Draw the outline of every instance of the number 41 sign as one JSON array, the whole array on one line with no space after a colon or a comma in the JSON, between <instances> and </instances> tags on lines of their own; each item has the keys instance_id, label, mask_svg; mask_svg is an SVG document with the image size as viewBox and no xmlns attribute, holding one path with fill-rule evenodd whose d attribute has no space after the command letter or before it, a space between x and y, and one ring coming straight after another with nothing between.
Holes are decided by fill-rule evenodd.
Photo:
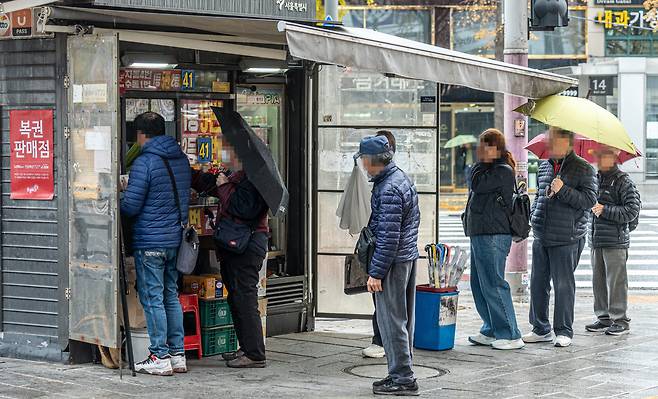
<instances>
[{"instance_id":1,"label":"number 41 sign","mask_svg":"<svg viewBox=\"0 0 658 399\"><path fill-rule=\"evenodd\" d=\"M613 95L614 76L589 76L589 87L591 91L591 95Z\"/></svg>"}]
</instances>

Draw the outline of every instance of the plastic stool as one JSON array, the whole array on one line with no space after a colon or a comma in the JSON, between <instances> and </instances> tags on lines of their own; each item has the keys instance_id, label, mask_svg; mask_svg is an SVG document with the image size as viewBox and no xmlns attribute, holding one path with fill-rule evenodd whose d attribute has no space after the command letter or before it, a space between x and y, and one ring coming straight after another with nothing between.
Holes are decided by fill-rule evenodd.
<instances>
[{"instance_id":1,"label":"plastic stool","mask_svg":"<svg viewBox=\"0 0 658 399\"><path fill-rule=\"evenodd\" d=\"M184 351L192 350L196 350L198 354L198 358L202 359L202 346L201 337L200 318L198 296L195 294L179 294L179 301L181 304L183 313L194 313L196 326L194 334L184 336Z\"/></svg>"}]
</instances>

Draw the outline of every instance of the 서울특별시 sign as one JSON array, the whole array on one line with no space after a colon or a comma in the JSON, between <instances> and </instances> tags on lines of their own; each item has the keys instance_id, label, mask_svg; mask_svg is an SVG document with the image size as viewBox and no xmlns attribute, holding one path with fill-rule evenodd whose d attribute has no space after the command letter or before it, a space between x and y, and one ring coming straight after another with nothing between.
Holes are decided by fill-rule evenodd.
<instances>
[{"instance_id":1,"label":"\uc11c\uc6b8\ud2b9\ubcc4\uc2dc sign","mask_svg":"<svg viewBox=\"0 0 658 399\"><path fill-rule=\"evenodd\" d=\"M316 0L208 0L204 1L192 0L94 0L94 5L147 10L157 10L173 12L231 16L252 17L294 20L314 21L316 17Z\"/></svg>"}]
</instances>

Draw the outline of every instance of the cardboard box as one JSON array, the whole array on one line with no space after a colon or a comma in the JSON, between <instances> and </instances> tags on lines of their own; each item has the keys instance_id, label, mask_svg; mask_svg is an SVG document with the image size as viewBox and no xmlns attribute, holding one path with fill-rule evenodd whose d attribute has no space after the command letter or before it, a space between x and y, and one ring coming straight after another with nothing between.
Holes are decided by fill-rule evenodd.
<instances>
[{"instance_id":1,"label":"cardboard box","mask_svg":"<svg viewBox=\"0 0 658 399\"><path fill-rule=\"evenodd\" d=\"M205 274L201 276L208 277L213 277L215 280L215 298L226 298L228 295L228 293L225 285L223 284L222 279L220 274Z\"/></svg>"},{"instance_id":2,"label":"cardboard box","mask_svg":"<svg viewBox=\"0 0 658 399\"><path fill-rule=\"evenodd\" d=\"M204 299L215 299L215 276L204 276L184 275L183 278L183 292L189 294L197 294L199 298Z\"/></svg>"},{"instance_id":3,"label":"cardboard box","mask_svg":"<svg viewBox=\"0 0 658 399\"><path fill-rule=\"evenodd\" d=\"M268 302L267 298L259 298L258 301L258 309L261 317L268 315L267 314L267 304Z\"/></svg>"},{"instance_id":4,"label":"cardboard box","mask_svg":"<svg viewBox=\"0 0 658 399\"><path fill-rule=\"evenodd\" d=\"M139 329L146 328L146 322L144 312L141 303L140 303L137 291L135 287L136 278L136 274L134 262L134 257L129 257L125 259L126 278L126 282L128 290L126 297L126 300L128 308L128 315L131 328Z\"/></svg>"}]
</instances>

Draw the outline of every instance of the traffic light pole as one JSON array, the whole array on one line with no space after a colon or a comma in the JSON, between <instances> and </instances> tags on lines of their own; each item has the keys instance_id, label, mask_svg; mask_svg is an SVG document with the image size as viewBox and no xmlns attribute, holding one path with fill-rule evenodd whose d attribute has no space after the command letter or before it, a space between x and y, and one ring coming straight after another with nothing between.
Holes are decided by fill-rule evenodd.
<instances>
[{"instance_id":1,"label":"traffic light pole","mask_svg":"<svg viewBox=\"0 0 658 399\"><path fill-rule=\"evenodd\" d=\"M528 1L510 0L504 0L504 62L524 66L528 66ZM524 148L528 141L527 134L527 117L512 110L527 102L525 98L513 96L505 94L504 99L504 132L508 149L512 153L517 164L516 171L517 184L527 191L528 173L528 161L527 152ZM528 300L528 265L527 258L528 254L527 239L519 243L513 243L506 265L506 279L510 285L513 300L525 302Z\"/></svg>"}]
</instances>

